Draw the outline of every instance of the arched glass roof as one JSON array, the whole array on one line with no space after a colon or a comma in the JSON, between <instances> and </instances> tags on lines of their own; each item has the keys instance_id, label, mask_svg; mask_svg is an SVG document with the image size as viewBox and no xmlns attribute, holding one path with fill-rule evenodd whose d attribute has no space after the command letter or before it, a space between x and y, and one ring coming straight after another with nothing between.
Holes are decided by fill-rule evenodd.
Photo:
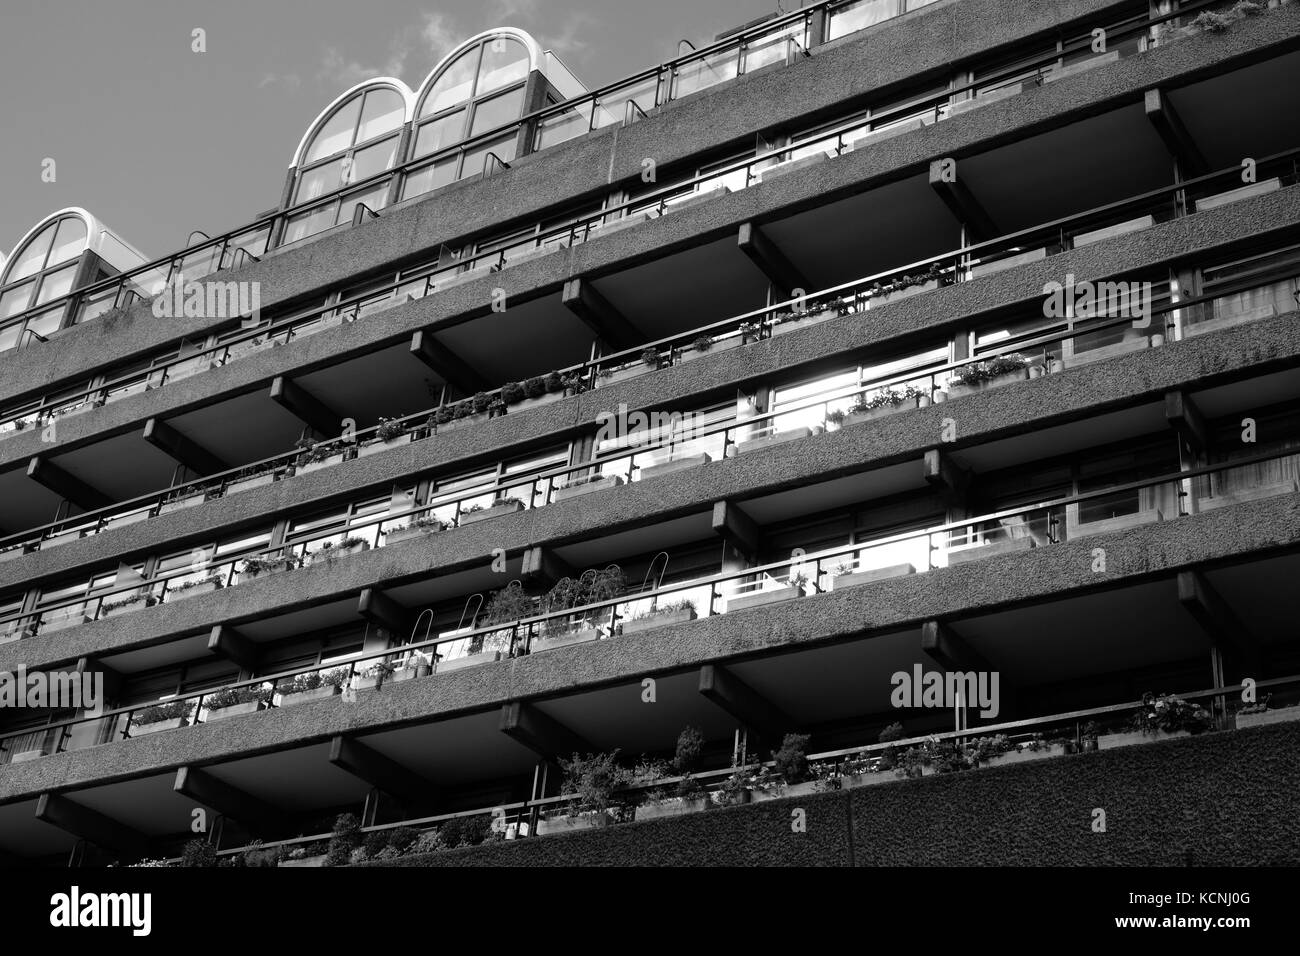
<instances>
[{"instance_id":1,"label":"arched glass roof","mask_svg":"<svg viewBox=\"0 0 1300 956\"><path fill-rule=\"evenodd\" d=\"M357 147L396 133L410 117L413 94L401 80L385 77L366 81L353 87L338 97L313 121L295 153L293 165L300 168L351 152Z\"/></svg>"}]
</instances>

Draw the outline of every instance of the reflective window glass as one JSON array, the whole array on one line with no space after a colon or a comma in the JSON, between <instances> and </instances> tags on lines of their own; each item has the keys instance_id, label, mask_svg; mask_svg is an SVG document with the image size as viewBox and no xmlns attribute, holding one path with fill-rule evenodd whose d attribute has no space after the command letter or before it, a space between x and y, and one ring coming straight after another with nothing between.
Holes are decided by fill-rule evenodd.
<instances>
[{"instance_id":1,"label":"reflective window glass","mask_svg":"<svg viewBox=\"0 0 1300 956\"><path fill-rule=\"evenodd\" d=\"M59 222L50 255L45 263L47 268L78 257L86 247L87 233L85 223L78 217L67 217Z\"/></svg>"},{"instance_id":2,"label":"reflective window glass","mask_svg":"<svg viewBox=\"0 0 1300 956\"><path fill-rule=\"evenodd\" d=\"M295 202L300 203L312 200L335 190L343 184L343 175L345 166L344 159L340 159L305 171L300 178Z\"/></svg>"},{"instance_id":3,"label":"reflective window glass","mask_svg":"<svg viewBox=\"0 0 1300 956\"><path fill-rule=\"evenodd\" d=\"M9 288L0 294L0 319L10 317L23 311L27 308L35 283L29 282L22 285Z\"/></svg>"},{"instance_id":4,"label":"reflective window glass","mask_svg":"<svg viewBox=\"0 0 1300 956\"><path fill-rule=\"evenodd\" d=\"M352 145L362 98L355 97L337 110L320 128L313 138L303 162L310 163L348 149Z\"/></svg>"},{"instance_id":5,"label":"reflective window glass","mask_svg":"<svg viewBox=\"0 0 1300 956\"><path fill-rule=\"evenodd\" d=\"M393 137L370 146L358 150L354 153L348 178L348 182L361 182L392 167L397 145L397 137Z\"/></svg>"},{"instance_id":6,"label":"reflective window glass","mask_svg":"<svg viewBox=\"0 0 1300 956\"><path fill-rule=\"evenodd\" d=\"M459 110L418 127L415 155L420 156L429 154L456 143L464 138L465 110Z\"/></svg>"},{"instance_id":7,"label":"reflective window glass","mask_svg":"<svg viewBox=\"0 0 1300 956\"><path fill-rule=\"evenodd\" d=\"M356 142L362 143L376 137L400 128L405 118L405 103L402 96L395 90L384 88L370 90L365 95Z\"/></svg>"},{"instance_id":8,"label":"reflective window glass","mask_svg":"<svg viewBox=\"0 0 1300 956\"><path fill-rule=\"evenodd\" d=\"M487 42L484 49L477 87L474 93L481 94L500 88L527 77L529 63L528 49L519 41L503 37L498 37Z\"/></svg>"},{"instance_id":9,"label":"reflective window glass","mask_svg":"<svg viewBox=\"0 0 1300 956\"><path fill-rule=\"evenodd\" d=\"M41 283L41 288L36 301L37 305L49 302L66 294L71 290L77 268L75 264L45 275Z\"/></svg>"},{"instance_id":10,"label":"reflective window glass","mask_svg":"<svg viewBox=\"0 0 1300 956\"><path fill-rule=\"evenodd\" d=\"M505 125L519 118L522 111L524 89L521 87L515 90L478 103L474 109L474 116L470 132L471 137Z\"/></svg>"},{"instance_id":11,"label":"reflective window glass","mask_svg":"<svg viewBox=\"0 0 1300 956\"><path fill-rule=\"evenodd\" d=\"M33 275L42 269L55 231L55 225L51 224L31 240L9 265L5 281L12 281Z\"/></svg>"},{"instance_id":12,"label":"reflective window glass","mask_svg":"<svg viewBox=\"0 0 1300 956\"><path fill-rule=\"evenodd\" d=\"M421 116L428 116L470 99L473 94L473 86L481 52L481 46L477 46L463 54L445 69L427 96L421 110Z\"/></svg>"}]
</instances>

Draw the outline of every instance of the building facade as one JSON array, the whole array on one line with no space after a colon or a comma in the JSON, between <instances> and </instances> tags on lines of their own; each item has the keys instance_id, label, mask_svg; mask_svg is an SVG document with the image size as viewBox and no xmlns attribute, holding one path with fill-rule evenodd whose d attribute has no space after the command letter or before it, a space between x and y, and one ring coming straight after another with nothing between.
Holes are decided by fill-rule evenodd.
<instances>
[{"instance_id":1,"label":"building facade","mask_svg":"<svg viewBox=\"0 0 1300 956\"><path fill-rule=\"evenodd\" d=\"M1192 747L1159 735L1196 733L1220 752L1251 723L1284 722L1300 693L1294 581L1300 537L1300 350L1292 328L1300 302L1299 5L1132 0L848 0L776 14L609 86L590 91L525 32L502 27L471 38L445 56L416 91L394 77L362 82L329 103L297 143L276 210L241 228L150 261L81 209L55 212L16 243L0 270L0 672L100 677L97 699L0 706L0 849L11 863L77 865L178 857L195 832L231 860L256 839L287 863L318 857L338 815L355 814L376 856L505 838L541 848L549 833L888 783L890 801L933 774L1039 760L1055 774L1085 773L1114 746ZM1151 712L1145 737L1127 738L1136 711Z\"/></svg>"}]
</instances>

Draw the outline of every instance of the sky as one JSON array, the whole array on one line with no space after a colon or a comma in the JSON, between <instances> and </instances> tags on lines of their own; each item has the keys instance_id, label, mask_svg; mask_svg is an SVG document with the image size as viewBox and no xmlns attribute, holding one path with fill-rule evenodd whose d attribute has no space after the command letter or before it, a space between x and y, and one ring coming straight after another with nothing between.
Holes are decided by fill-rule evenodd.
<instances>
[{"instance_id":1,"label":"sky","mask_svg":"<svg viewBox=\"0 0 1300 956\"><path fill-rule=\"evenodd\" d=\"M552 50L591 89L675 56L681 38L700 45L722 31L776 10L778 0L450 0L435 4L404 0L64 0L0 0L0 184L0 249L8 255L24 233L42 217L64 206L83 206L152 259L183 247L193 229L215 236L277 206L290 159L306 127L337 94L364 78L391 74L415 89L447 51L469 36L495 26L516 26L534 34L544 49ZM205 31L206 53L192 50L194 29ZM53 158L53 183L42 178Z\"/></svg>"}]
</instances>

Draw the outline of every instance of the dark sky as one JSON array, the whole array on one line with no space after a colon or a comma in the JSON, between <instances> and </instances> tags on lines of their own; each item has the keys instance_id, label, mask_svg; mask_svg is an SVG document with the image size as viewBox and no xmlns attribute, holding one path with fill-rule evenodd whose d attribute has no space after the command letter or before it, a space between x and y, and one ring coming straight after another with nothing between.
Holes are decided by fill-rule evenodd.
<instances>
[{"instance_id":1,"label":"dark sky","mask_svg":"<svg viewBox=\"0 0 1300 956\"><path fill-rule=\"evenodd\" d=\"M397 75L415 89L443 55L464 38L494 26L518 26L555 52L590 89L673 57L682 37L697 43L775 9L775 0L451 0L434 5L410 0L56 0L0 0L0 112L5 128L0 140L0 249L7 254L36 220L63 206L82 205L152 258L180 248L195 228L214 235L234 227L277 205L286 168L305 127L340 91L372 75ZM191 52L191 34L196 27L206 30L207 53ZM42 161L55 159L56 183L41 182Z\"/></svg>"}]
</instances>

